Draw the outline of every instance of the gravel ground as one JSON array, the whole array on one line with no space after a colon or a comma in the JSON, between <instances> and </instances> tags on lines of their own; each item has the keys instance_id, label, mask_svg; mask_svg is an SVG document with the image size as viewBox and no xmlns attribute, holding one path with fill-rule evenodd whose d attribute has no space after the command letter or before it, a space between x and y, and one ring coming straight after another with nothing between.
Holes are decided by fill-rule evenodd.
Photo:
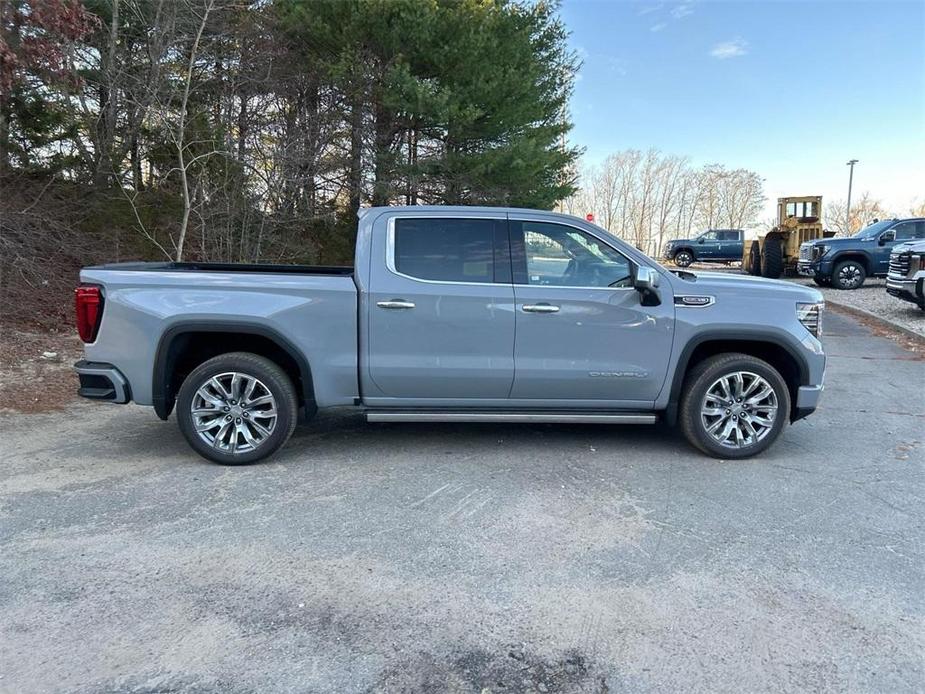
<instances>
[{"instance_id":1,"label":"gravel ground","mask_svg":"<svg viewBox=\"0 0 925 694\"><path fill-rule=\"evenodd\" d=\"M885 289L885 279L867 279L860 289L848 291L834 289L829 287L819 287L810 279L800 278L792 280L821 290L827 302L831 302L865 310L917 334L925 337L925 313L914 304L890 296Z\"/></svg>"},{"instance_id":2,"label":"gravel ground","mask_svg":"<svg viewBox=\"0 0 925 694\"><path fill-rule=\"evenodd\" d=\"M925 390L925 360L842 315L831 314L824 339L830 362L821 410L786 430L778 444L758 459L728 464L696 454L673 431L660 427L465 425L370 425L354 414L327 414L300 428L282 453L264 464L230 469L208 464L191 453L174 425L158 421L149 408L77 403L58 413L0 415L4 455L0 480L0 691L13 693L292 692L490 692L920 692L925 681L925 503Z\"/></svg>"}]
</instances>

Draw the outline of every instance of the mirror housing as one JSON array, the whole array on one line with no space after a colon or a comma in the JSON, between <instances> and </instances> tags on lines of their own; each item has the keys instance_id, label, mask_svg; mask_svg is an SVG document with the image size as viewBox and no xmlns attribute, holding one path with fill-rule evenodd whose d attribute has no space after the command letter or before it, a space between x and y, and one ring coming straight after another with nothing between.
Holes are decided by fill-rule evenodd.
<instances>
[{"instance_id":1,"label":"mirror housing","mask_svg":"<svg viewBox=\"0 0 925 694\"><path fill-rule=\"evenodd\" d=\"M657 290L660 279L659 273L650 267L641 265L637 266L634 278L634 287L641 295L643 305L655 306L661 303L659 294Z\"/></svg>"},{"instance_id":2,"label":"mirror housing","mask_svg":"<svg viewBox=\"0 0 925 694\"><path fill-rule=\"evenodd\" d=\"M700 244L706 243L704 237L698 237L697 242Z\"/></svg>"}]
</instances>

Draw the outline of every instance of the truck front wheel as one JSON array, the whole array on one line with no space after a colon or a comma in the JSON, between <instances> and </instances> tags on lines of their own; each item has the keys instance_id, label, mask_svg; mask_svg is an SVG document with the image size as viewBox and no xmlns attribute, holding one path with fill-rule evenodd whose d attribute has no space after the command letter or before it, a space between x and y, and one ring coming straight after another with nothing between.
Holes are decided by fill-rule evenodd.
<instances>
[{"instance_id":1,"label":"truck front wheel","mask_svg":"<svg viewBox=\"0 0 925 694\"><path fill-rule=\"evenodd\" d=\"M739 459L754 456L766 450L779 436L787 420L790 410L790 394L786 383L777 370L763 360L742 353L726 353L711 357L697 364L687 376L680 404L680 422L683 433L691 444L708 455L723 459Z\"/></svg>"},{"instance_id":2,"label":"truck front wheel","mask_svg":"<svg viewBox=\"0 0 925 694\"><path fill-rule=\"evenodd\" d=\"M692 264L694 259L693 255L690 251L686 250L680 250L675 254L674 259L674 263L679 267L687 267Z\"/></svg>"},{"instance_id":3,"label":"truck front wheel","mask_svg":"<svg viewBox=\"0 0 925 694\"><path fill-rule=\"evenodd\" d=\"M831 279L832 284L835 288L843 290L850 290L860 288L863 284L866 278L866 272L864 266L859 262L855 260L849 259L836 264L833 269Z\"/></svg>"},{"instance_id":4,"label":"truck front wheel","mask_svg":"<svg viewBox=\"0 0 925 694\"><path fill-rule=\"evenodd\" d=\"M246 352L234 352L219 355L199 365L184 380L177 399L177 417L181 432L195 451L210 461L230 465L252 463L271 455L289 439L296 425L298 410L298 400L292 381L276 363L259 355Z\"/></svg>"}]
</instances>

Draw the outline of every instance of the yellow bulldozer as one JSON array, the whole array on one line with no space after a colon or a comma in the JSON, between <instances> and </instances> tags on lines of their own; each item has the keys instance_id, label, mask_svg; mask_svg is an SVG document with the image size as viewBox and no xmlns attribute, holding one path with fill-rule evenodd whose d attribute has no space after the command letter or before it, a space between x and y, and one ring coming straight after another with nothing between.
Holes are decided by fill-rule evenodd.
<instances>
[{"instance_id":1,"label":"yellow bulldozer","mask_svg":"<svg viewBox=\"0 0 925 694\"><path fill-rule=\"evenodd\" d=\"M785 274L795 274L799 257L800 245L805 242L833 236L835 232L826 232L821 224L822 196L779 197L777 225L772 229L749 243L744 244L742 264L743 270L749 274L771 278L778 278Z\"/></svg>"}]
</instances>

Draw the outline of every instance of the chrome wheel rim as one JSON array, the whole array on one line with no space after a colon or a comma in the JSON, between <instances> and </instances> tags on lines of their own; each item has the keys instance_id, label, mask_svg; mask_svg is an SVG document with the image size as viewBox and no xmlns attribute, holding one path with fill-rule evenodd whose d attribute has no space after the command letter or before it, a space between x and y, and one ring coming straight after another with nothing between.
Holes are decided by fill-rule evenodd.
<instances>
[{"instance_id":1,"label":"chrome wheel rim","mask_svg":"<svg viewBox=\"0 0 925 694\"><path fill-rule=\"evenodd\" d=\"M839 270L839 279L843 286L850 287L856 286L860 281L861 275L861 271L859 267L855 265L846 265Z\"/></svg>"},{"instance_id":2,"label":"chrome wheel rim","mask_svg":"<svg viewBox=\"0 0 925 694\"><path fill-rule=\"evenodd\" d=\"M194 428L200 439L215 450L236 455L251 452L264 444L274 431L277 421L277 402L271 391L262 381L250 375L238 372L226 372L211 377L198 388L192 400L191 411Z\"/></svg>"},{"instance_id":3,"label":"chrome wheel rim","mask_svg":"<svg viewBox=\"0 0 925 694\"><path fill-rule=\"evenodd\" d=\"M773 388L767 380L754 372L738 371L718 377L707 390L701 405L701 422L707 434L716 442L725 448L738 449L754 445L764 439L773 428L778 410L778 398Z\"/></svg>"}]
</instances>

